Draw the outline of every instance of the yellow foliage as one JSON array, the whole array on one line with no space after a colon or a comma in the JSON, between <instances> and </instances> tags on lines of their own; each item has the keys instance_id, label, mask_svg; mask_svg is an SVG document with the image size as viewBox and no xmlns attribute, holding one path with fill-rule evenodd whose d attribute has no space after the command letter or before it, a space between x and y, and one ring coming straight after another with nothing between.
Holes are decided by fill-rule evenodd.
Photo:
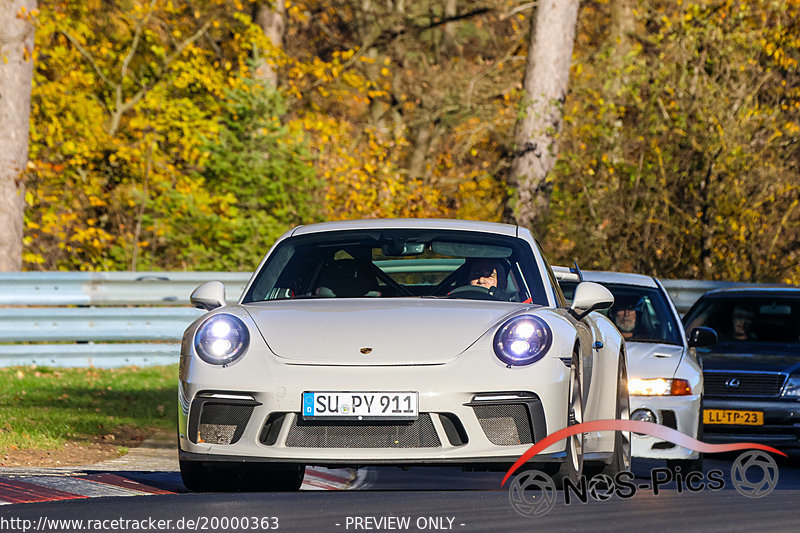
<instances>
[{"instance_id":1,"label":"yellow foliage","mask_svg":"<svg viewBox=\"0 0 800 533\"><path fill-rule=\"evenodd\" d=\"M187 221L197 213L229 212L231 198L218 198L203 191L203 181L192 177L207 157L201 146L218 134L218 118L226 88L239 86L253 49L264 50L268 60L274 56L263 33L244 12L232 12L226 4L217 1L219 12L189 12L168 4L156 4L152 13L137 2L126 6L127 12L98 0L72 1L64 5L42 4L36 38L37 55L46 50L47 60L37 62L32 97L28 198L31 208L26 223L25 263L30 267L52 269L105 269L134 268L160 255L163 267L179 267L181 248L164 253L179 242ZM215 49L204 47L205 40L188 40L204 24L202 18L214 20L207 31L231 31L236 36ZM138 48L132 49L135 24L144 24ZM137 266L133 250L139 250Z\"/></svg>"}]
</instances>

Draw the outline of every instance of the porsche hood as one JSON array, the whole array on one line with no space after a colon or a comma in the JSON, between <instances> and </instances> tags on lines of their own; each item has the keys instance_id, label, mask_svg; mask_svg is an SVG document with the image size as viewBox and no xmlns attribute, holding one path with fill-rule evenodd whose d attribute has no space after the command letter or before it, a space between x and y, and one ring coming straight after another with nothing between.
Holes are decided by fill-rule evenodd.
<instances>
[{"instance_id":1,"label":"porsche hood","mask_svg":"<svg viewBox=\"0 0 800 533\"><path fill-rule=\"evenodd\" d=\"M250 304L244 306L253 319L267 344L274 354L288 362L299 364L342 365L362 365L366 366L440 364L453 360L496 324L521 308L517 303L426 298L422 299L326 299L275 301Z\"/></svg>"}]
</instances>

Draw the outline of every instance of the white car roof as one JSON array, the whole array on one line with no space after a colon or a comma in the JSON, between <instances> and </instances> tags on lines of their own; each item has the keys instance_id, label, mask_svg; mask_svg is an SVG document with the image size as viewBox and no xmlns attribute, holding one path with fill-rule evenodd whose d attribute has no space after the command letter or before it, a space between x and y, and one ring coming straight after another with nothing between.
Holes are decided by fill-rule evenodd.
<instances>
[{"instance_id":1,"label":"white car roof","mask_svg":"<svg viewBox=\"0 0 800 533\"><path fill-rule=\"evenodd\" d=\"M659 287L656 282L652 277L640 274L605 271L600 271L582 270L583 280L600 283L622 284L653 288ZM553 269L558 280L574 281L578 281L578 276L567 267L558 266L554 266Z\"/></svg>"},{"instance_id":2,"label":"white car roof","mask_svg":"<svg viewBox=\"0 0 800 533\"><path fill-rule=\"evenodd\" d=\"M449 219L363 219L361 220L349 220L311 224L297 227L292 233L293 236L310 234L319 232L349 230L384 229L430 229L473 231L506 235L515 237L519 236L518 227L514 225L489 222Z\"/></svg>"}]
</instances>

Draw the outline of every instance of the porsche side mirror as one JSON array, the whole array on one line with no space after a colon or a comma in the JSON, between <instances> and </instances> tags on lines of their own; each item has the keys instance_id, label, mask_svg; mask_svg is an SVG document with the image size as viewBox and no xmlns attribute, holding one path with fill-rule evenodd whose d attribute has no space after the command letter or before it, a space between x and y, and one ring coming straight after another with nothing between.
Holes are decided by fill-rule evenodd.
<instances>
[{"instance_id":1,"label":"porsche side mirror","mask_svg":"<svg viewBox=\"0 0 800 533\"><path fill-rule=\"evenodd\" d=\"M577 319L581 319L593 311L608 308L612 306L614 302L614 298L611 292L607 288L600 284L592 282L582 282L577 285L574 292L573 301L569 311Z\"/></svg>"},{"instance_id":2,"label":"porsche side mirror","mask_svg":"<svg viewBox=\"0 0 800 533\"><path fill-rule=\"evenodd\" d=\"M223 283L216 281L209 281L198 286L190 296L190 301L193 307L204 309L209 311L226 305L225 290Z\"/></svg>"},{"instance_id":3,"label":"porsche side mirror","mask_svg":"<svg viewBox=\"0 0 800 533\"><path fill-rule=\"evenodd\" d=\"M714 345L718 342L718 337L716 333L712 328L704 327L696 327L691 330L688 339L688 343L689 347L706 347Z\"/></svg>"}]
</instances>

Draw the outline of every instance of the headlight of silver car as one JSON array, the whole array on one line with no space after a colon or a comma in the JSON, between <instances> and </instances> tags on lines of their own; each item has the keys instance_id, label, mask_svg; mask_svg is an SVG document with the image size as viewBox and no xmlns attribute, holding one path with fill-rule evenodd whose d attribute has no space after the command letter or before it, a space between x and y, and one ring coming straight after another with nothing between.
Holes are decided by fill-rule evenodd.
<instances>
[{"instance_id":1,"label":"headlight of silver car","mask_svg":"<svg viewBox=\"0 0 800 533\"><path fill-rule=\"evenodd\" d=\"M800 398L800 376L790 376L787 381L783 391L782 396L786 397L795 398Z\"/></svg>"},{"instance_id":2,"label":"headlight of silver car","mask_svg":"<svg viewBox=\"0 0 800 533\"><path fill-rule=\"evenodd\" d=\"M539 360L545 355L552 342L552 333L546 322L536 316L528 315L523 315L511 319L500 328L494 338L494 348L496 356L503 362L511 366L521 366L530 364Z\"/></svg>"},{"instance_id":3,"label":"headlight of silver car","mask_svg":"<svg viewBox=\"0 0 800 533\"><path fill-rule=\"evenodd\" d=\"M630 378L628 381L629 395L634 396L677 396L692 395L692 390L688 381L683 379L668 379L664 378L646 379Z\"/></svg>"},{"instance_id":4,"label":"headlight of silver car","mask_svg":"<svg viewBox=\"0 0 800 533\"><path fill-rule=\"evenodd\" d=\"M205 321L196 332L194 340L195 351L202 360L215 365L228 365L243 355L249 346L249 332L242 320L232 315L226 314L217 314Z\"/></svg>"}]
</instances>

